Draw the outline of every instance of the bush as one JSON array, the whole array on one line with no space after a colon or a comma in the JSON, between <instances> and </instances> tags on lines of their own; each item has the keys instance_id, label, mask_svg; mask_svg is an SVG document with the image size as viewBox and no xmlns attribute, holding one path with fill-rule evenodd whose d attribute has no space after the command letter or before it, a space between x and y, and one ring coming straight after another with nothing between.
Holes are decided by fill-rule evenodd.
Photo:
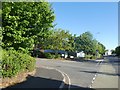
<instances>
[{"instance_id":1,"label":"bush","mask_svg":"<svg viewBox=\"0 0 120 90\"><path fill-rule=\"evenodd\" d=\"M61 58L61 55L60 54L56 54L54 58Z\"/></svg>"},{"instance_id":2,"label":"bush","mask_svg":"<svg viewBox=\"0 0 120 90\"><path fill-rule=\"evenodd\" d=\"M85 59L90 59L91 55L85 55Z\"/></svg>"},{"instance_id":3,"label":"bush","mask_svg":"<svg viewBox=\"0 0 120 90\"><path fill-rule=\"evenodd\" d=\"M53 59L60 58L62 57L58 54L45 53L44 52L45 57L49 59L52 59L55 58Z\"/></svg>"},{"instance_id":4,"label":"bush","mask_svg":"<svg viewBox=\"0 0 120 90\"><path fill-rule=\"evenodd\" d=\"M118 57L120 57L120 46L119 46L115 48L115 52Z\"/></svg>"},{"instance_id":5,"label":"bush","mask_svg":"<svg viewBox=\"0 0 120 90\"><path fill-rule=\"evenodd\" d=\"M94 56L91 56L91 59L96 59L96 56L92 55Z\"/></svg>"},{"instance_id":6,"label":"bush","mask_svg":"<svg viewBox=\"0 0 120 90\"><path fill-rule=\"evenodd\" d=\"M96 56L94 55L85 55L85 59L96 59Z\"/></svg>"},{"instance_id":7,"label":"bush","mask_svg":"<svg viewBox=\"0 0 120 90\"><path fill-rule=\"evenodd\" d=\"M44 53L45 57L49 59L55 58L55 55L50 53Z\"/></svg>"},{"instance_id":8,"label":"bush","mask_svg":"<svg viewBox=\"0 0 120 90\"><path fill-rule=\"evenodd\" d=\"M45 58L45 57L44 53L39 50L34 50L30 51L30 53L32 57Z\"/></svg>"},{"instance_id":9,"label":"bush","mask_svg":"<svg viewBox=\"0 0 120 90\"><path fill-rule=\"evenodd\" d=\"M2 67L1 71L3 79L5 77L10 77L14 76L20 72L23 71L33 71L35 68L35 59L27 54L24 53L24 54L18 51L12 50L10 50L6 51L8 50L2 50L2 54L1 67Z\"/></svg>"}]
</instances>

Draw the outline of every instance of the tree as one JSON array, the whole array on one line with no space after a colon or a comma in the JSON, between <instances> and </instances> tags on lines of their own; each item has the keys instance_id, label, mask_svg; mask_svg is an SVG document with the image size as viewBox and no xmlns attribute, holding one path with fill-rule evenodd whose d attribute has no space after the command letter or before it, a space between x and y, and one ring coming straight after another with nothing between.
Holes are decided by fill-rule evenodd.
<instances>
[{"instance_id":1,"label":"tree","mask_svg":"<svg viewBox=\"0 0 120 90\"><path fill-rule=\"evenodd\" d=\"M115 50L111 49L113 50L111 50L112 54L115 54Z\"/></svg>"},{"instance_id":2,"label":"tree","mask_svg":"<svg viewBox=\"0 0 120 90\"><path fill-rule=\"evenodd\" d=\"M1 34L2 30L1 32L2 29L1 30L2 22L2 11L0 6L0 33L1 33L0 36L2 33ZM0 4L1 4L1 3L0 2Z\"/></svg>"},{"instance_id":3,"label":"tree","mask_svg":"<svg viewBox=\"0 0 120 90\"><path fill-rule=\"evenodd\" d=\"M2 25L2 11L0 6L0 28ZM1 2L0 4L1 6Z\"/></svg>"},{"instance_id":4,"label":"tree","mask_svg":"<svg viewBox=\"0 0 120 90\"><path fill-rule=\"evenodd\" d=\"M90 32L86 32L80 35L81 36L76 37L75 41L76 45L76 51L84 51L86 53L90 53L91 54L92 53L93 41L92 43L93 36Z\"/></svg>"},{"instance_id":5,"label":"tree","mask_svg":"<svg viewBox=\"0 0 120 90\"><path fill-rule=\"evenodd\" d=\"M117 46L115 49L115 54L116 52L117 56L120 56L120 46Z\"/></svg>"},{"instance_id":6,"label":"tree","mask_svg":"<svg viewBox=\"0 0 120 90\"><path fill-rule=\"evenodd\" d=\"M55 17L54 14L54 13L49 3L47 2L43 2L43 1L41 2L3 2L2 5L3 9L2 10L2 21L3 38L2 40L4 44L3 43L3 48L8 48L12 47L17 50L22 50L26 51L33 49L34 45L37 44L38 44L38 38L39 40L45 37L47 37L47 33L51 27L53 27L52 21L53 22Z\"/></svg>"},{"instance_id":7,"label":"tree","mask_svg":"<svg viewBox=\"0 0 120 90\"><path fill-rule=\"evenodd\" d=\"M60 50L65 50L72 51L74 48L73 49L74 45L73 47L74 41L74 37L72 36L73 35L68 32L70 31L65 31L65 30L58 28L60 29L56 29L50 30L49 35L48 37L44 38L43 39L40 43L39 41L39 45L40 47L38 48L45 49Z\"/></svg>"},{"instance_id":8,"label":"tree","mask_svg":"<svg viewBox=\"0 0 120 90\"><path fill-rule=\"evenodd\" d=\"M97 49L102 56L105 52L105 46L99 42L98 41Z\"/></svg>"},{"instance_id":9,"label":"tree","mask_svg":"<svg viewBox=\"0 0 120 90\"><path fill-rule=\"evenodd\" d=\"M93 39L93 35L88 31L89 32L86 32L75 38L75 47L76 51L80 51L78 52L83 51L87 54L95 55L97 51L101 54L104 54L105 50L105 46L99 42L95 39Z\"/></svg>"}]
</instances>

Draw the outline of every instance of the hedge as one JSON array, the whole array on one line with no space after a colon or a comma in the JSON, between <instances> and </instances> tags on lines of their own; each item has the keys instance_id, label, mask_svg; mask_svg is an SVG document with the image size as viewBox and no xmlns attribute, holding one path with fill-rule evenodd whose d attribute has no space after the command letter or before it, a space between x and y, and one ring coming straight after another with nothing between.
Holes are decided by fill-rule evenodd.
<instances>
[{"instance_id":1,"label":"hedge","mask_svg":"<svg viewBox=\"0 0 120 90\"><path fill-rule=\"evenodd\" d=\"M93 55L85 55L85 59L96 59L97 57Z\"/></svg>"},{"instance_id":2,"label":"hedge","mask_svg":"<svg viewBox=\"0 0 120 90\"><path fill-rule=\"evenodd\" d=\"M14 76L20 72L23 71L33 71L35 68L35 58L34 58L27 54L19 52L20 51L10 50L2 50L2 60L0 60L1 64L1 68L2 68L0 71L0 72L2 76L0 76L4 78L5 77L10 77Z\"/></svg>"},{"instance_id":3,"label":"hedge","mask_svg":"<svg viewBox=\"0 0 120 90\"><path fill-rule=\"evenodd\" d=\"M61 58L60 54L54 54L48 53L44 53L45 57L46 58L50 59L54 59Z\"/></svg>"}]
</instances>

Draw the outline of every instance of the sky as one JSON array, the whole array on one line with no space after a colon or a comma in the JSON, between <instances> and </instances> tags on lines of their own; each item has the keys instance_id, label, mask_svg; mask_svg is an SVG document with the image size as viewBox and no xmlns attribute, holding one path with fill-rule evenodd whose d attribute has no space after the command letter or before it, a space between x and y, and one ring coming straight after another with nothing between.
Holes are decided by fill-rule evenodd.
<instances>
[{"instance_id":1,"label":"sky","mask_svg":"<svg viewBox=\"0 0 120 90\"><path fill-rule=\"evenodd\" d=\"M61 28L65 30L68 30L70 33L75 34L78 36L83 33L87 31L90 31L93 35L94 38L103 44L106 48L107 49L116 49L114 48L118 46L118 3L116 2L52 2L52 7L54 11L56 18L54 23L56 23L57 24L55 28Z\"/></svg>"}]
</instances>

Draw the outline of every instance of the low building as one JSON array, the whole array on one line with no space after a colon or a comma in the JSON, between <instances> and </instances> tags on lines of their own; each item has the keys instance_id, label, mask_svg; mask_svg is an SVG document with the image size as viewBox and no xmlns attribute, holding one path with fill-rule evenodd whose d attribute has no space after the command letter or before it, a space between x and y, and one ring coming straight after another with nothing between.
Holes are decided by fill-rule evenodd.
<instances>
[{"instance_id":1,"label":"low building","mask_svg":"<svg viewBox=\"0 0 120 90\"><path fill-rule=\"evenodd\" d=\"M105 52L105 56L111 55L112 54L111 50L109 50Z\"/></svg>"},{"instance_id":2,"label":"low building","mask_svg":"<svg viewBox=\"0 0 120 90\"><path fill-rule=\"evenodd\" d=\"M77 57L85 57L85 53L82 51L78 53L77 52Z\"/></svg>"},{"instance_id":3,"label":"low building","mask_svg":"<svg viewBox=\"0 0 120 90\"><path fill-rule=\"evenodd\" d=\"M66 51L62 50L44 50L44 53L49 53L56 54L54 53L60 54L62 58L67 58L68 57L68 53Z\"/></svg>"}]
</instances>

